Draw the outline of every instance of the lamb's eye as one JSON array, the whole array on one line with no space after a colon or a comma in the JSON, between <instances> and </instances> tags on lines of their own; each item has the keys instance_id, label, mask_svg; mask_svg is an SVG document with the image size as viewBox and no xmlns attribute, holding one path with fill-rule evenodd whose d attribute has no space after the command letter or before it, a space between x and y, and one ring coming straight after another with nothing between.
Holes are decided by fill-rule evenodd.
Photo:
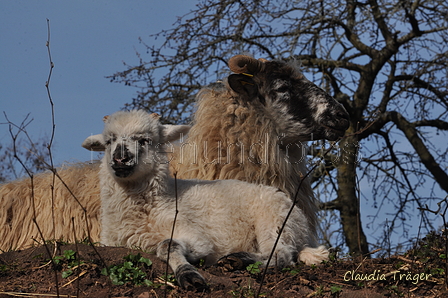
<instances>
[{"instance_id":1,"label":"lamb's eye","mask_svg":"<svg viewBox=\"0 0 448 298\"><path fill-rule=\"evenodd\" d=\"M106 146L111 145L111 143L116 141L116 136L112 135L108 136L106 139L105 137L105 142Z\"/></svg>"},{"instance_id":2,"label":"lamb's eye","mask_svg":"<svg viewBox=\"0 0 448 298\"><path fill-rule=\"evenodd\" d=\"M138 140L138 141L140 145L144 146L144 145L149 143L149 139L145 138L142 138Z\"/></svg>"}]
</instances>

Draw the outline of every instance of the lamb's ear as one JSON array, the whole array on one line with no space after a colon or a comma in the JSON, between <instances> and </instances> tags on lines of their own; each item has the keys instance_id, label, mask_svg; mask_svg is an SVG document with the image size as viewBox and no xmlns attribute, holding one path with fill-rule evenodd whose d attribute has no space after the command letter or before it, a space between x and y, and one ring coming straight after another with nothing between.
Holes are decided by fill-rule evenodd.
<instances>
[{"instance_id":1,"label":"lamb's ear","mask_svg":"<svg viewBox=\"0 0 448 298\"><path fill-rule=\"evenodd\" d=\"M257 85L256 84L252 78L251 75L243 74L231 74L228 78L228 82L231 89L237 93L244 95L249 96L249 98L253 98L253 96L255 96L258 91Z\"/></svg>"},{"instance_id":2,"label":"lamb's ear","mask_svg":"<svg viewBox=\"0 0 448 298\"><path fill-rule=\"evenodd\" d=\"M83 141L82 146L84 148L91 151L105 151L106 148L105 145L104 139L102 134L96 134L98 135L94 135L90 136Z\"/></svg>"},{"instance_id":3,"label":"lamb's ear","mask_svg":"<svg viewBox=\"0 0 448 298\"><path fill-rule=\"evenodd\" d=\"M163 135L164 142L172 142L177 140L185 136L189 131L191 127L190 125L162 125L164 126Z\"/></svg>"}]
</instances>

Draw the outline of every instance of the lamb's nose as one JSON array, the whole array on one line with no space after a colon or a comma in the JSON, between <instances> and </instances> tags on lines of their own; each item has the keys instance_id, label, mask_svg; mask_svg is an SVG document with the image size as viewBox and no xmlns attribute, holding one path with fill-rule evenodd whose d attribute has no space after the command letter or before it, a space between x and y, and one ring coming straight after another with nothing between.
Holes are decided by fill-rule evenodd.
<instances>
[{"instance_id":1,"label":"lamb's nose","mask_svg":"<svg viewBox=\"0 0 448 298\"><path fill-rule=\"evenodd\" d=\"M126 147L126 146L119 145L115 150L112 157L114 163L120 165L129 162L132 158L132 157L129 151Z\"/></svg>"}]
</instances>

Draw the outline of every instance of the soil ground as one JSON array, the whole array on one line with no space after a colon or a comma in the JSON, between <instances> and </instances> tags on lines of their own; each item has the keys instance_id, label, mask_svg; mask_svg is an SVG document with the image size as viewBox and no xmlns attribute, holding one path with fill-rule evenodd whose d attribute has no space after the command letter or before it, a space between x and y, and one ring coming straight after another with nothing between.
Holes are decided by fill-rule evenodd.
<instances>
[{"instance_id":1,"label":"soil ground","mask_svg":"<svg viewBox=\"0 0 448 298\"><path fill-rule=\"evenodd\" d=\"M255 297L260 285L262 275L258 271L256 266L250 271L227 272L220 267L197 268L209 284L210 288L207 292L186 291L178 287L175 281L169 277L167 283L162 279L166 271L166 264L159 260L154 255L131 249L112 247L95 247L85 244L62 244L54 243L47 246L40 246L21 251L6 252L0 255L0 298L9 297L57 297L59 291L59 297L136 297L140 298L157 297ZM431 234L418 243L415 248L402 255L385 258L371 258L338 259L332 257L330 261L316 266L306 266L302 264L295 267L280 271L269 269L265 276L259 297L448 297L448 293L445 274L447 269L446 258L446 237L439 234ZM140 268L146 275L148 285L135 285L130 282L123 285L115 285L109 277L101 273L105 266L123 268L126 256L139 254L153 262L150 266L140 263ZM50 262L49 250L58 264L54 265ZM132 277L137 282L137 275Z\"/></svg>"}]
</instances>

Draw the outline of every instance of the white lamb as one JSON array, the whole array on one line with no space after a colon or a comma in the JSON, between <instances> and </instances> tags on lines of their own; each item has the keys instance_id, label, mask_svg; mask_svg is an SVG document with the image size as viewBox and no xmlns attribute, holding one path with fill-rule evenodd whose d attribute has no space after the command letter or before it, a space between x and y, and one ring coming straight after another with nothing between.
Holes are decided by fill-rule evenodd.
<instances>
[{"instance_id":1,"label":"white lamb","mask_svg":"<svg viewBox=\"0 0 448 298\"><path fill-rule=\"evenodd\" d=\"M175 180L169 176L168 163L163 152L163 144L170 142L173 136L178 137L176 129L167 129L159 123L158 116L140 110L127 112L117 112L106 119L103 135L106 145L106 152L100 167L100 180L102 212L101 219L101 242L106 245L136 247L148 250L155 249L159 258L168 262L175 274L178 283L185 288L206 288L206 282L191 263L197 262L202 258L207 265L219 261L221 265L236 268L259 261L265 264L270 254L285 218L292 205L292 200L284 193L273 187L252 184L236 180L218 180L212 181L190 180ZM271 263L279 267L289 266L299 260L309 264L319 263L327 257L328 252L324 247L312 248L308 246L313 237L309 233L309 225L306 217L298 207L294 207L275 250L275 260ZM178 212L173 237L170 245L170 239L177 208ZM170 246L170 257L167 261L168 246Z\"/></svg>"}]
</instances>

